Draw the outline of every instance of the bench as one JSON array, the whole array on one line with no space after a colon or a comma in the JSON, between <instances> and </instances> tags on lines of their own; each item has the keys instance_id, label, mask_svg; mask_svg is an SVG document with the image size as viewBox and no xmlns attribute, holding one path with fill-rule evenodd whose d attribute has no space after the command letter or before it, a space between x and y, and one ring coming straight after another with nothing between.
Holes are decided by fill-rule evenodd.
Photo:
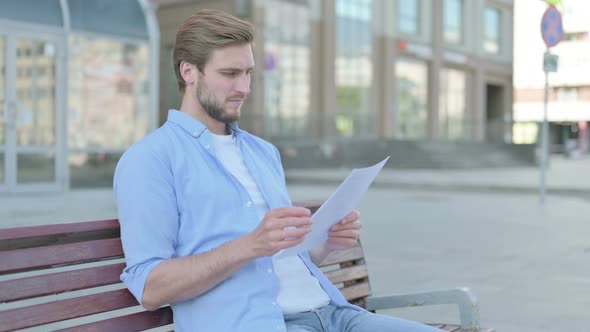
<instances>
[{"instance_id":1,"label":"bench","mask_svg":"<svg viewBox=\"0 0 590 332\"><path fill-rule=\"evenodd\" d=\"M0 331L9 331L34 327L38 327L38 331L103 331L118 332L138 331L160 327L164 331L173 331L171 310L168 306L152 312L145 311L119 280L119 276L125 265L122 251L118 219L25 227L0 230ZM337 285L346 298L353 303L372 311L400 307L436 304L458 304L461 325L431 324L446 331L473 331L490 332L494 330L479 328L478 309L474 295L467 289L454 289L420 293L372 297L363 250L360 244L354 248L331 253L319 265L333 283ZM309 207L314 212L322 201L301 201L294 205Z\"/></svg>"}]
</instances>

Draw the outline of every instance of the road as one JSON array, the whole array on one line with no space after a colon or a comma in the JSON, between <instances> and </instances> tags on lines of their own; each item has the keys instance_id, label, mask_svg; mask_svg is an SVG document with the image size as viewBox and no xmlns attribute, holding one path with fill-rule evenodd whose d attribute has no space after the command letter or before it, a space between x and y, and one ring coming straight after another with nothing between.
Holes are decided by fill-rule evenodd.
<instances>
[{"instance_id":1,"label":"road","mask_svg":"<svg viewBox=\"0 0 590 332\"><path fill-rule=\"evenodd\" d=\"M590 226L590 201L568 197L549 197L544 208L540 207L537 195L521 194L466 193L456 192L401 191L379 188L371 188L359 206L364 224L362 239L365 248L374 294L396 293L467 286L474 290L479 300L482 326L492 326L503 332L550 332L573 331L587 332L590 328ZM394 310L387 312L401 317L429 322L458 322L458 313L453 306L444 305L418 309ZM308 197L327 197L335 187L291 186L292 199Z\"/></svg>"}]
</instances>

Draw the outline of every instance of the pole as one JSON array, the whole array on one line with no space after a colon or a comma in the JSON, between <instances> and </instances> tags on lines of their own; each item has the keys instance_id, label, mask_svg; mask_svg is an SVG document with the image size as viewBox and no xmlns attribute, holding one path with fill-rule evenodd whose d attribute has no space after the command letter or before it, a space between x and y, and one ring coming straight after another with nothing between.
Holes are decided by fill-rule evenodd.
<instances>
[{"instance_id":1,"label":"pole","mask_svg":"<svg viewBox=\"0 0 590 332\"><path fill-rule=\"evenodd\" d=\"M544 105L544 111L542 128L541 147L541 163L540 186L540 204L544 206L545 200L545 179L547 166L548 162L549 144L549 128L547 116L548 100L548 71L549 70L545 69Z\"/></svg>"}]
</instances>

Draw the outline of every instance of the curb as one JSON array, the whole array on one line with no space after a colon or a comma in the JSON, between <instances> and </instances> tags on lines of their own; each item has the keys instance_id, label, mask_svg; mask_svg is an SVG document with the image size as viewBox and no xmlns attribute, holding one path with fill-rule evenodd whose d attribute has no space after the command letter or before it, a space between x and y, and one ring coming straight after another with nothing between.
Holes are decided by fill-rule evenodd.
<instances>
[{"instance_id":1,"label":"curb","mask_svg":"<svg viewBox=\"0 0 590 332\"><path fill-rule=\"evenodd\" d=\"M446 183L416 182L408 183L410 182L392 181L376 180L371 186L377 188L399 189L408 190L424 190L447 191L468 192L495 193L499 194L503 193L526 194L532 195L539 194L539 187L495 184L463 184L459 183L453 184ZM546 187L546 194L551 195L575 197L590 200L590 189L581 188ZM339 179L327 179L293 176L286 175L287 184L329 185L337 186L343 181Z\"/></svg>"}]
</instances>

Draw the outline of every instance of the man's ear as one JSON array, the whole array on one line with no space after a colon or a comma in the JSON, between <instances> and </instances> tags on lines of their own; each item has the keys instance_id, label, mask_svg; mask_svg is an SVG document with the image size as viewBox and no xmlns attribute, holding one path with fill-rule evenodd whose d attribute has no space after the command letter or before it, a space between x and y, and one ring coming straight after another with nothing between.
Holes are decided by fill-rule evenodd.
<instances>
[{"instance_id":1,"label":"man's ear","mask_svg":"<svg viewBox=\"0 0 590 332\"><path fill-rule=\"evenodd\" d=\"M198 78L196 65L194 65L188 62L184 61L183 60L180 64L179 69L181 76L185 82L186 86L192 86L197 83L198 83Z\"/></svg>"}]
</instances>

